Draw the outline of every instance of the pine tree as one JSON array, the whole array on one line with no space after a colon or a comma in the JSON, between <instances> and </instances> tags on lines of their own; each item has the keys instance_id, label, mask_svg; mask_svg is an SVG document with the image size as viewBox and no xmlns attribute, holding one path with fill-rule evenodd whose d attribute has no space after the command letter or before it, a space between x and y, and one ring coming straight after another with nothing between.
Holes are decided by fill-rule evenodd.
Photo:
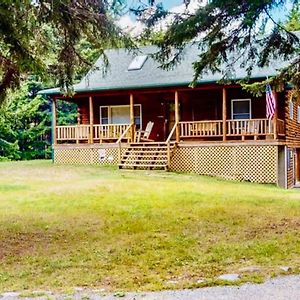
<instances>
[{"instance_id":1,"label":"pine tree","mask_svg":"<svg viewBox=\"0 0 300 300\"><path fill-rule=\"evenodd\" d=\"M24 84L20 90L14 94L10 95L7 106L2 108L0 116L0 138L2 141L2 147L0 144L0 155L7 157L10 159L22 159L43 158L47 157L46 149L49 148L48 137L50 134L50 127L49 105L47 105L46 100L39 96L35 97L29 97L30 88L28 84Z\"/></svg>"},{"instance_id":2,"label":"pine tree","mask_svg":"<svg viewBox=\"0 0 300 300\"><path fill-rule=\"evenodd\" d=\"M131 40L123 34L114 22L114 16L123 1L119 0L42 0L6 0L0 2L0 104L3 103L7 91L18 86L22 78L32 74L39 75L44 80L50 77L54 80L54 84L60 86L65 92L71 92L72 85L77 69L92 62L85 58L79 50L83 40L90 44L94 51L103 58L104 64L108 64L104 51L108 47L114 47L124 46L128 48L132 47Z\"/></svg>"},{"instance_id":3,"label":"pine tree","mask_svg":"<svg viewBox=\"0 0 300 300\"><path fill-rule=\"evenodd\" d=\"M294 11L290 26L285 27L271 16L274 9L287 11L288 0L243 0L239 1L233 0L209 0L206 5L200 6L194 13L178 14L172 14L173 22L165 32L161 39L156 42L159 48L156 58L161 62L163 68L172 68L176 63L180 62L187 44L191 42L199 46L199 57L194 63L194 74L193 85L195 85L198 79L206 72L210 71L215 72L219 71L221 64L225 75L223 79L228 79L227 74L232 74L231 69L238 63L250 75L254 66L262 67L266 66L274 59L290 60L289 66L281 70L280 74L270 80L278 87L283 86L283 83L288 82L298 89L300 88L300 58L299 54L300 46L299 34L295 34L292 30L297 29L294 25L294 18L299 18L299 14ZM153 26L170 14L159 5L145 20L149 33L149 26ZM146 8L139 8L138 14L145 12ZM299 1L294 0L294 10ZM186 0L184 2L188 5L190 1Z\"/></svg>"}]
</instances>

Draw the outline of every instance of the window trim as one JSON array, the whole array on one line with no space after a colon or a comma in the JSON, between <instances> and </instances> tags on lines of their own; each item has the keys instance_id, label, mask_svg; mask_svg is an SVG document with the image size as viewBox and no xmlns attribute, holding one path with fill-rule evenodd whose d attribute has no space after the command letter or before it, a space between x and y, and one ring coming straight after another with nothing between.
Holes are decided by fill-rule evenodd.
<instances>
[{"instance_id":1,"label":"window trim","mask_svg":"<svg viewBox=\"0 0 300 300\"><path fill-rule=\"evenodd\" d=\"M129 104L127 105L107 105L99 106L100 118L100 122L98 123L102 124L102 112L101 114L102 108L108 108L108 124L114 124L112 123L111 122L111 109L115 107L115 108L120 107L129 107L130 110L130 106ZM139 108L140 112L140 126L142 129L142 104L134 104L135 107L141 107Z\"/></svg>"},{"instance_id":2,"label":"window trim","mask_svg":"<svg viewBox=\"0 0 300 300\"><path fill-rule=\"evenodd\" d=\"M252 99L250 98L245 98L241 99L231 99L231 117L232 121L234 119L233 116L234 115L233 110L233 103L235 102L248 101L249 103L249 119L252 119Z\"/></svg>"},{"instance_id":3,"label":"window trim","mask_svg":"<svg viewBox=\"0 0 300 300\"><path fill-rule=\"evenodd\" d=\"M300 123L300 107L298 104L297 109L297 123Z\"/></svg>"}]
</instances>

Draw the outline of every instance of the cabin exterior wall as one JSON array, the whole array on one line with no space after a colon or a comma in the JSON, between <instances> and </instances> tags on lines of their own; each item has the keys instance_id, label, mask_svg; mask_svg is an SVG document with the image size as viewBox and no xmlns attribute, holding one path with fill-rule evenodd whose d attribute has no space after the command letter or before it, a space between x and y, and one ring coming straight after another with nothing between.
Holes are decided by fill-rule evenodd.
<instances>
[{"instance_id":1,"label":"cabin exterior wall","mask_svg":"<svg viewBox=\"0 0 300 300\"><path fill-rule=\"evenodd\" d=\"M285 135L286 137L286 141L289 146L293 146L300 147L300 97L295 100L291 99L290 98L288 94L287 94L285 98L285 111L286 131Z\"/></svg>"},{"instance_id":2,"label":"cabin exterior wall","mask_svg":"<svg viewBox=\"0 0 300 300\"><path fill-rule=\"evenodd\" d=\"M299 153L300 147L300 96L296 99L291 99L291 98L288 92L285 96L285 129L286 151L286 161L287 183L288 188L292 187L299 181L300 159Z\"/></svg>"}]
</instances>

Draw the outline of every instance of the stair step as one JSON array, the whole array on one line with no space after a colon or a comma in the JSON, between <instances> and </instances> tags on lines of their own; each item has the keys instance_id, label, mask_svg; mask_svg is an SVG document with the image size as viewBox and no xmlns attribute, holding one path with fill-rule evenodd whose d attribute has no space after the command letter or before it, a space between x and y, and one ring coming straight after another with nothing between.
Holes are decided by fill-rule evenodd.
<instances>
[{"instance_id":1,"label":"stair step","mask_svg":"<svg viewBox=\"0 0 300 300\"><path fill-rule=\"evenodd\" d=\"M145 152L145 153L136 152L136 153L135 153L130 152L126 153L122 156L124 157L133 156L131 157L138 156L136 157L143 156L167 156L167 153L149 153Z\"/></svg>"},{"instance_id":2,"label":"stair step","mask_svg":"<svg viewBox=\"0 0 300 300\"><path fill-rule=\"evenodd\" d=\"M169 146L165 143L156 143L154 142L150 143L132 143L126 148L118 168L150 169L167 169L168 165L168 149L171 155L175 149L175 144L170 144Z\"/></svg>"},{"instance_id":3,"label":"stair step","mask_svg":"<svg viewBox=\"0 0 300 300\"><path fill-rule=\"evenodd\" d=\"M158 159L160 160L152 159L138 159L140 160L135 159L121 160L122 163L132 163L130 162L138 163L142 163L146 162L150 163L161 162L167 162L167 158L163 159Z\"/></svg>"},{"instance_id":4,"label":"stair step","mask_svg":"<svg viewBox=\"0 0 300 300\"><path fill-rule=\"evenodd\" d=\"M165 150L169 148L166 146L154 147L156 146L149 146L145 147L141 146L133 146L135 147L130 146L126 149L135 150L146 150L144 151L151 150ZM170 149L172 149L175 147L170 147Z\"/></svg>"},{"instance_id":5,"label":"stair step","mask_svg":"<svg viewBox=\"0 0 300 300\"><path fill-rule=\"evenodd\" d=\"M156 165L151 165L153 164L148 165L144 164L146 165L138 164L119 164L119 167L136 167L151 168L166 168L167 166L166 164Z\"/></svg>"},{"instance_id":6,"label":"stair step","mask_svg":"<svg viewBox=\"0 0 300 300\"><path fill-rule=\"evenodd\" d=\"M123 159L122 158L121 163L125 164L130 163L136 163L140 164L145 163L167 163L168 160L166 159L138 159L140 160L134 159L126 159L128 160Z\"/></svg>"},{"instance_id":7,"label":"stair step","mask_svg":"<svg viewBox=\"0 0 300 300\"><path fill-rule=\"evenodd\" d=\"M130 145L145 146L156 146L154 145L160 146L164 146L168 145L164 142L147 142L143 143L130 143ZM170 145L174 145L174 143L170 143Z\"/></svg>"},{"instance_id":8,"label":"stair step","mask_svg":"<svg viewBox=\"0 0 300 300\"><path fill-rule=\"evenodd\" d=\"M151 149L138 149L140 150L135 149L131 149L127 148L126 152L139 153L168 153L168 151L164 149L159 149L155 150Z\"/></svg>"}]
</instances>

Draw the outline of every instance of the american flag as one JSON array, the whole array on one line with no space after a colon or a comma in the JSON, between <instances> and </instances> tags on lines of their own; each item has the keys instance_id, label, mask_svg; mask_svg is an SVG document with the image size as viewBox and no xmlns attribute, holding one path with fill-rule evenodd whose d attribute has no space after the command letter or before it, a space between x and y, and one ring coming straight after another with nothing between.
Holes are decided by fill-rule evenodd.
<instances>
[{"instance_id":1,"label":"american flag","mask_svg":"<svg viewBox=\"0 0 300 300\"><path fill-rule=\"evenodd\" d=\"M268 119L272 119L274 117L276 108L276 100L271 88L270 84L267 84L266 89L266 116Z\"/></svg>"}]
</instances>

